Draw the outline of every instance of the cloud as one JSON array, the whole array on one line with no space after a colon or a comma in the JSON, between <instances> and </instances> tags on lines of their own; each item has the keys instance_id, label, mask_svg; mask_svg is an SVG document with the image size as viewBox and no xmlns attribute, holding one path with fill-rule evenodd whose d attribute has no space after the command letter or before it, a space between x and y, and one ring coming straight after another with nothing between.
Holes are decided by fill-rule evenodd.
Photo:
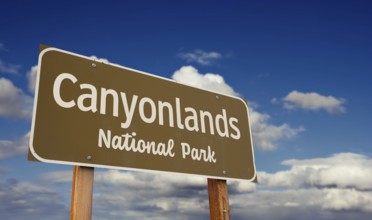
<instances>
[{"instance_id":1,"label":"cloud","mask_svg":"<svg viewBox=\"0 0 372 220\"><path fill-rule=\"evenodd\" d=\"M256 189L256 183L254 183L247 181L229 181L228 183L229 189L229 193L232 194L253 193Z\"/></svg>"},{"instance_id":2,"label":"cloud","mask_svg":"<svg viewBox=\"0 0 372 220\"><path fill-rule=\"evenodd\" d=\"M139 188L143 188L148 187L165 192L168 190L174 190L171 188L186 187L195 187L195 188L203 186L206 182L205 178L197 176L187 175L178 175L166 173L148 172L130 172L113 169L107 170L103 171L95 171L95 184L104 185L108 184L114 186L123 186L134 189ZM72 176L72 172L68 171L59 171L57 172L50 172L43 175L41 177L42 180L52 183L67 183L71 181ZM164 188L164 182L168 182L166 183L172 187ZM151 186L147 186L149 182L151 182Z\"/></svg>"},{"instance_id":3,"label":"cloud","mask_svg":"<svg viewBox=\"0 0 372 220\"><path fill-rule=\"evenodd\" d=\"M300 132L304 131L304 127L294 128L287 124L283 124L279 126L269 124L270 115L256 112L252 106L250 109L250 120L252 131L253 136L253 140L255 148L265 150L272 150L276 149L276 142L282 139L289 139L297 136ZM204 74L199 73L197 69L191 66L183 66L173 74L172 78L178 82L195 87L202 88L213 91L233 96L240 96L230 85L228 85L225 81L223 77L217 74L210 73Z\"/></svg>"},{"instance_id":4,"label":"cloud","mask_svg":"<svg viewBox=\"0 0 372 220\"><path fill-rule=\"evenodd\" d=\"M0 219L12 219L16 220L39 219L41 220L52 219L60 220L68 218L68 205L62 202L64 196L52 189L47 188L41 184L30 183L26 182L21 183L15 179L9 179L5 181L0 181Z\"/></svg>"},{"instance_id":5,"label":"cloud","mask_svg":"<svg viewBox=\"0 0 372 220\"><path fill-rule=\"evenodd\" d=\"M258 171L259 183L255 184L245 181L228 181L230 210L233 219L241 220L246 219L272 219L279 220L300 218L305 220L318 219L369 219L372 212L371 165L372 158L364 155L351 153L339 153L328 157L305 159L301 160L295 159L285 160L281 164L288 165L288 169L272 173ZM209 219L209 212L207 182L207 178L186 175L146 172L131 172L125 171L96 169L95 174L93 212L93 217L97 219L181 219ZM72 170L68 171L51 172L43 175L39 181L47 185L65 184L70 187ZM360 169L362 173L357 174Z\"/></svg>"},{"instance_id":6,"label":"cloud","mask_svg":"<svg viewBox=\"0 0 372 220\"><path fill-rule=\"evenodd\" d=\"M274 174L268 174L263 171L260 175L260 180L266 185L272 187L279 187L302 188L307 187L330 188L338 187L339 188L353 188L359 190L368 190L372 191L372 158L369 158L363 155L351 153L339 153L327 158L320 158L305 160L289 160L283 161L282 165L287 165L291 167L290 170L278 172Z\"/></svg>"},{"instance_id":7,"label":"cloud","mask_svg":"<svg viewBox=\"0 0 372 220\"><path fill-rule=\"evenodd\" d=\"M291 92L285 97L283 99L284 105L283 103L284 108L289 109L293 109L300 108L308 110L317 111L323 109L330 113L341 113L347 111L343 105L345 102L345 100L341 98L339 99L332 96L324 96L314 92L310 93L303 93L295 90Z\"/></svg>"},{"instance_id":8,"label":"cloud","mask_svg":"<svg viewBox=\"0 0 372 220\"><path fill-rule=\"evenodd\" d=\"M209 73L203 74L199 73L197 69L191 66L183 66L172 75L172 79L180 83L188 85L199 88L201 88L221 93L233 96L238 96L239 94L233 90L231 86L230 86L225 82L223 77L217 74Z\"/></svg>"},{"instance_id":9,"label":"cloud","mask_svg":"<svg viewBox=\"0 0 372 220\"><path fill-rule=\"evenodd\" d=\"M95 201L98 201L101 212L96 214L108 219L124 216L135 219L161 219L161 215L168 219L189 219L194 215L193 219L203 219L208 216L208 208L207 185L205 178L197 178L197 182L192 176L183 176L163 174L123 172L114 170L99 173L95 183L99 190L98 195L95 196ZM371 212L371 198L372 192L346 188L310 188L306 187L300 188L290 187L278 191L275 186L261 188L260 183L257 190L255 184L244 181L229 181L230 206L234 219L248 219L253 213L265 219L288 219L300 213L308 213L303 219L311 219L314 214L319 215L319 219L324 219L324 212L344 210L346 211ZM125 208L119 209L118 204L125 204ZM337 212L332 214L336 216Z\"/></svg>"},{"instance_id":10,"label":"cloud","mask_svg":"<svg viewBox=\"0 0 372 220\"><path fill-rule=\"evenodd\" d=\"M97 56L93 55L89 57L92 59L100 62L106 63L110 63L108 59L104 58L98 58Z\"/></svg>"},{"instance_id":11,"label":"cloud","mask_svg":"<svg viewBox=\"0 0 372 220\"><path fill-rule=\"evenodd\" d=\"M19 70L21 66L19 65L10 64L5 62L0 59L0 73L5 73L13 75L19 75ZM0 47L0 51L1 49L3 47Z\"/></svg>"},{"instance_id":12,"label":"cloud","mask_svg":"<svg viewBox=\"0 0 372 220\"><path fill-rule=\"evenodd\" d=\"M114 170L98 173L95 184L100 188L99 198L95 201L99 201L97 205L103 208L98 215L102 215L102 218L110 218L114 219L119 217L125 216L131 219L193 219L192 216L201 217L207 217L208 213L208 207L207 182L206 178L184 175L138 172L129 172ZM125 204L123 208L119 210L120 204ZM116 192L113 197L112 191ZM117 208L112 209L112 207L119 207ZM119 190L124 188L126 190ZM129 212L124 210L130 210Z\"/></svg>"},{"instance_id":13,"label":"cloud","mask_svg":"<svg viewBox=\"0 0 372 220\"><path fill-rule=\"evenodd\" d=\"M26 154L28 149L28 146L30 134L29 132L22 137L18 139L13 141L7 140L0 140L0 160L3 159L19 155Z\"/></svg>"},{"instance_id":14,"label":"cloud","mask_svg":"<svg viewBox=\"0 0 372 220\"><path fill-rule=\"evenodd\" d=\"M371 214L371 204L372 192L363 192L350 189L323 189L311 188L309 189L293 189L279 190L275 189L263 190L258 190L253 193L243 194L239 194L230 196L230 207L233 219L270 219L274 220L297 219L309 220L316 219L320 220L331 219L369 219Z\"/></svg>"},{"instance_id":15,"label":"cloud","mask_svg":"<svg viewBox=\"0 0 372 220\"><path fill-rule=\"evenodd\" d=\"M322 204L323 209L340 211L341 210L348 210L352 211L354 210L359 211L372 212L372 192L369 191L365 192L358 191L354 189L329 189L325 191L324 201Z\"/></svg>"},{"instance_id":16,"label":"cloud","mask_svg":"<svg viewBox=\"0 0 372 220\"><path fill-rule=\"evenodd\" d=\"M288 190L284 191L274 190L260 190L253 193L243 194L239 194L230 196L230 207L233 219L273 219L277 220L286 219L298 219L298 216L301 216L301 219L325 219L315 217L322 211L319 206L318 199L322 196L322 192L318 190L304 190Z\"/></svg>"},{"instance_id":17,"label":"cloud","mask_svg":"<svg viewBox=\"0 0 372 220\"><path fill-rule=\"evenodd\" d=\"M96 170L94 176L94 193L93 214L94 218L101 219L121 219L125 218L132 219L202 219L208 217L208 206L207 183L207 178L185 175L145 172L131 172L115 170ZM49 184L62 183L71 184L71 177L72 171L62 171L60 172L53 172L45 174L41 177L42 182L46 182Z\"/></svg>"},{"instance_id":18,"label":"cloud","mask_svg":"<svg viewBox=\"0 0 372 220\"><path fill-rule=\"evenodd\" d=\"M372 167L371 169L372 158L364 155L352 153L338 153L329 157L298 160L293 159L283 161L282 164L290 166L288 170L279 171L274 173L258 172L259 182L255 191L249 193L231 194L230 205L234 219L254 219L258 217L265 219L293 219L299 216L303 219L343 219L369 219L369 216L372 212Z\"/></svg>"},{"instance_id":19,"label":"cloud","mask_svg":"<svg viewBox=\"0 0 372 220\"><path fill-rule=\"evenodd\" d=\"M269 124L270 115L264 113L260 113L254 110L254 108L250 108L250 120L253 139L254 146L259 149L266 150L276 150L276 142L283 139L290 139L295 137L301 132L305 130L303 127L294 128L287 124L286 123L278 126Z\"/></svg>"},{"instance_id":20,"label":"cloud","mask_svg":"<svg viewBox=\"0 0 372 220\"><path fill-rule=\"evenodd\" d=\"M38 67L38 65L34 65L36 66L30 67L32 68L28 71L26 75L28 79L29 83L28 82L29 92L30 90L33 94L35 91L36 82Z\"/></svg>"},{"instance_id":21,"label":"cloud","mask_svg":"<svg viewBox=\"0 0 372 220\"><path fill-rule=\"evenodd\" d=\"M95 218L110 219L125 218L134 219L207 219L209 214L209 209L207 189L207 179L202 177L187 175L182 175L162 173L142 172L131 172L115 170L100 170L95 172L94 177L94 205L93 209ZM61 171L44 174L41 178L42 182L46 182L50 184L59 184L63 183L70 184L72 171ZM255 189L255 184L245 181L231 181L229 184L229 189L232 194L237 194L253 192Z\"/></svg>"},{"instance_id":22,"label":"cloud","mask_svg":"<svg viewBox=\"0 0 372 220\"><path fill-rule=\"evenodd\" d=\"M220 53L216 52L206 52L202 50L194 50L193 52L179 53L179 57L189 63L194 62L195 62L201 65L209 65L213 64L216 60L220 59L222 56Z\"/></svg>"},{"instance_id":23,"label":"cloud","mask_svg":"<svg viewBox=\"0 0 372 220\"><path fill-rule=\"evenodd\" d=\"M21 118L30 119L32 114L32 106L33 98L23 93L23 91L15 86L10 80L4 78L0 78L0 117L6 117Z\"/></svg>"},{"instance_id":24,"label":"cloud","mask_svg":"<svg viewBox=\"0 0 372 220\"><path fill-rule=\"evenodd\" d=\"M40 180L43 182L49 182L47 183L57 184L70 183L72 179L73 170L72 169L69 171L61 171L49 172L44 174L40 176ZM96 175L95 178L96 180Z\"/></svg>"}]
</instances>

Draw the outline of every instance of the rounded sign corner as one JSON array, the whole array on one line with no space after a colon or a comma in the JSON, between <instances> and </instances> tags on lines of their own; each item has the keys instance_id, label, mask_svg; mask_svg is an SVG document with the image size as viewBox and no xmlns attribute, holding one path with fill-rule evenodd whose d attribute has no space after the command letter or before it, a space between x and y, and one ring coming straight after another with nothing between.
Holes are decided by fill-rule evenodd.
<instances>
[{"instance_id":1,"label":"rounded sign corner","mask_svg":"<svg viewBox=\"0 0 372 220\"><path fill-rule=\"evenodd\" d=\"M53 51L61 51L58 49L53 47L49 47L47 48L46 48L40 51L39 56L39 58L41 58L47 53Z\"/></svg>"},{"instance_id":2,"label":"rounded sign corner","mask_svg":"<svg viewBox=\"0 0 372 220\"><path fill-rule=\"evenodd\" d=\"M244 98L240 97L236 97L237 99L243 103L246 107L248 110L248 100Z\"/></svg>"},{"instance_id":3,"label":"rounded sign corner","mask_svg":"<svg viewBox=\"0 0 372 220\"><path fill-rule=\"evenodd\" d=\"M49 162L49 160L41 157L41 156L38 155L34 149L33 143L30 141L29 146L30 153L31 153L33 157L34 157L38 160L42 162Z\"/></svg>"},{"instance_id":4,"label":"rounded sign corner","mask_svg":"<svg viewBox=\"0 0 372 220\"><path fill-rule=\"evenodd\" d=\"M251 178L247 180L254 183L258 183L257 174L256 170L254 170L254 174L253 174L252 178Z\"/></svg>"}]
</instances>

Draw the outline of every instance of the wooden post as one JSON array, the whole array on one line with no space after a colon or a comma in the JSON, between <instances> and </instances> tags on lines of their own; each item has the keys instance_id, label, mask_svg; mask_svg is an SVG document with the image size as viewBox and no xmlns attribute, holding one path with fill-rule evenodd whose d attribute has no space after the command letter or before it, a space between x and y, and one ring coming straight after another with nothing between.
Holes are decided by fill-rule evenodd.
<instances>
[{"instance_id":1,"label":"wooden post","mask_svg":"<svg viewBox=\"0 0 372 220\"><path fill-rule=\"evenodd\" d=\"M212 179L208 179L208 192L209 198L210 216L210 220L230 220L230 211L229 207L228 190L226 180Z\"/></svg>"},{"instance_id":2,"label":"wooden post","mask_svg":"<svg viewBox=\"0 0 372 220\"><path fill-rule=\"evenodd\" d=\"M70 214L70 220L92 220L92 202L93 188L94 172L94 168L90 167L74 166L73 174L72 189L71 209Z\"/></svg>"}]
</instances>

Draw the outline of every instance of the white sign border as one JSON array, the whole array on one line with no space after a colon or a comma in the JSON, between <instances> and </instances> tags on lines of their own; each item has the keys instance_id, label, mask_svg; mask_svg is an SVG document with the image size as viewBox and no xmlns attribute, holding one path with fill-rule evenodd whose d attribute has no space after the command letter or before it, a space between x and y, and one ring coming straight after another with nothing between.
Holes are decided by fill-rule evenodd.
<instances>
[{"instance_id":1,"label":"white sign border","mask_svg":"<svg viewBox=\"0 0 372 220\"><path fill-rule=\"evenodd\" d=\"M48 47L40 52L38 60L38 66L35 90L34 104L33 108L31 129L29 143L29 148L32 155L38 160L42 162L48 163L68 165L83 166L102 168L110 169L114 169L136 171L142 171L160 173L174 173L184 175L188 175L197 176L216 179L235 180L246 181L254 181L257 177L255 162L253 142L251 128L249 121L249 109L247 103L241 98L218 92L206 90L206 89L195 87L190 86L186 84L179 83L173 80L163 77L141 71L126 67L115 64L113 64L96 59L71 52L59 49L52 47ZM136 72L140 74L168 81L174 83L189 87L193 89L197 89L212 93L217 95L221 95L233 98L242 101L246 107L248 116L248 124L249 132L251 143L251 147L254 171L254 176L250 179L244 179L234 178L219 176L213 176L198 174L187 173L179 172L165 171L125 167L96 164L87 163L71 162L55 160L46 159L39 156L36 152L33 145L34 133L36 117L37 105L39 89L40 74L41 68L42 59L45 54L51 51L55 51L68 54L74 56L89 60L93 62L97 62L116 67L122 69Z\"/></svg>"}]
</instances>

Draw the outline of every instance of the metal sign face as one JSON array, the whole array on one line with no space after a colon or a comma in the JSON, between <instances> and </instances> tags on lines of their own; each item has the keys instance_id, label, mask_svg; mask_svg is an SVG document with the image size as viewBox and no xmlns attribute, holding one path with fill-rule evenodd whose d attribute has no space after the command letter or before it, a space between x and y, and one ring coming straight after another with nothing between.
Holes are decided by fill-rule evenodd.
<instances>
[{"instance_id":1,"label":"metal sign face","mask_svg":"<svg viewBox=\"0 0 372 220\"><path fill-rule=\"evenodd\" d=\"M40 52L30 146L30 152L39 161L53 163L100 167L160 171L200 175L215 178L253 180L256 176L247 104L242 99L187 86L167 79L139 71L116 65L100 62L93 59L54 48L47 48Z\"/></svg>"}]
</instances>

